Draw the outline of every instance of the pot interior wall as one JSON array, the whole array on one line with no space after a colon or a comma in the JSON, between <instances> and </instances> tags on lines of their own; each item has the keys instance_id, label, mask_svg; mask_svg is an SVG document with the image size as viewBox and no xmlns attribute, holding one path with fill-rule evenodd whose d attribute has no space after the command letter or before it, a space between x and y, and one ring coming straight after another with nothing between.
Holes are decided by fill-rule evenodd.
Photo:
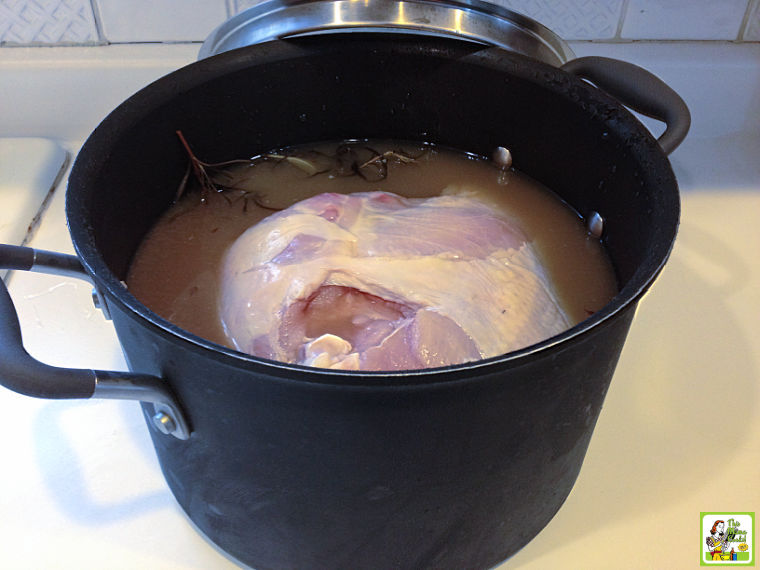
<instances>
[{"instance_id":1,"label":"pot interior wall","mask_svg":"<svg viewBox=\"0 0 760 570\"><path fill-rule=\"evenodd\" d=\"M175 132L181 130L201 160L212 162L245 157L286 145L347 138L394 138L436 143L488 156L498 144L512 149L516 167L551 188L582 215L598 210L606 220L605 241L623 286L636 275L649 279L667 255L677 225L678 199L670 166L654 141L632 117L602 92L560 71L514 54L453 40L379 36L312 37L245 48L189 65L138 93L110 115L86 142L70 180L67 208L74 241L87 266L97 269L101 256L118 280L124 278L134 251L148 229L171 202L188 163Z\"/></svg>"}]
</instances>

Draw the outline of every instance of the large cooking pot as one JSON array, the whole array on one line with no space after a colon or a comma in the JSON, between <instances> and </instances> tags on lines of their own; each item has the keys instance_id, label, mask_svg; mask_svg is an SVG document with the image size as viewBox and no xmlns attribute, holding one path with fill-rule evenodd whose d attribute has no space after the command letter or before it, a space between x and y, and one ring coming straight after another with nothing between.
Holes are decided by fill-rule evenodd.
<instances>
[{"instance_id":1,"label":"large cooking pot","mask_svg":"<svg viewBox=\"0 0 760 570\"><path fill-rule=\"evenodd\" d=\"M100 306L111 316L131 372L64 370L36 362L23 350L18 323L5 287L0 285L0 381L11 389L39 398L111 397L140 399L163 473L178 502L201 531L233 557L255 568L488 568L507 558L529 542L557 512L575 482L637 304L661 269L671 249L680 217L677 184L662 146L616 99L576 75L588 77L669 123L661 143L672 151L688 130L688 112L674 92L642 70L609 60L578 59L558 68L518 53L459 40L408 35L340 34L274 41L225 52L189 65L143 89L112 112L91 135L79 153L67 186L67 217L77 257L3 246L4 267L75 273L83 268L95 285ZM500 144L511 149L516 167L555 191L582 215L594 219L616 270L621 290L607 306L567 332L519 351L477 362L427 370L367 373L313 369L255 358L193 336L146 309L121 283L142 236L172 201L188 162L175 131L182 130L197 154L210 162L249 156L290 144L349 138L394 138L431 142L488 156Z\"/></svg>"}]
</instances>

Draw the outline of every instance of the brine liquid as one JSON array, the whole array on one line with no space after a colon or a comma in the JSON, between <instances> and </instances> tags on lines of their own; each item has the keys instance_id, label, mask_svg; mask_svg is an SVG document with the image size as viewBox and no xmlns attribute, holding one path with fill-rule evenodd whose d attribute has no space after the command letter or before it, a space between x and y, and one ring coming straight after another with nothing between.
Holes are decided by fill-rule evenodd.
<instances>
[{"instance_id":1,"label":"brine liquid","mask_svg":"<svg viewBox=\"0 0 760 570\"><path fill-rule=\"evenodd\" d=\"M335 155L338 143L306 148L293 148L276 154L302 158L303 162L278 158L229 167L216 179L235 189L205 194L203 202L199 191L189 191L162 216L143 241L134 258L126 281L130 291L151 310L184 329L214 342L231 347L218 318L220 267L226 249L249 227L270 214L308 197L325 192L347 193L380 190L411 198L425 198L460 189L475 192L518 222L539 253L565 311L577 324L605 305L617 292L613 268L599 240L589 236L579 215L541 185L516 171L498 169L492 162L454 151L435 147L374 141L362 145L362 153L368 146L378 153L401 151L415 160L396 160L391 154L387 159L387 172L371 167L363 169L364 177L326 168L330 161L323 157Z\"/></svg>"}]
</instances>

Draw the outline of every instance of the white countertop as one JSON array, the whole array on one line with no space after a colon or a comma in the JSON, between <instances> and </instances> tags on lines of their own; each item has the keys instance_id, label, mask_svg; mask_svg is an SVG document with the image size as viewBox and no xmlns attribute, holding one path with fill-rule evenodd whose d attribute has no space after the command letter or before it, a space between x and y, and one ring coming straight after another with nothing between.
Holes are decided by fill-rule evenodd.
<instances>
[{"instance_id":1,"label":"white countertop","mask_svg":"<svg viewBox=\"0 0 760 570\"><path fill-rule=\"evenodd\" d=\"M671 158L682 188L682 223L670 263L641 304L611 386L579 479L565 505L540 535L500 568L518 569L575 568L696 568L702 541L697 538L700 511L760 511L760 220L760 44L573 44L577 54L604 54L641 64L661 76L688 100L694 119L691 135ZM221 569L237 566L197 533L171 496L162 478L139 406L131 402L33 400L0 390L0 446L4 460L0 475L0 568ZM0 50L0 136L40 136L53 138L73 154L101 117L132 92L157 77L194 59L198 46L161 45L99 48L25 48ZM87 284L57 277L14 273L9 286L23 323L25 346L35 357L54 365L126 370L111 326L92 305ZM63 191L56 192L31 243L32 247L72 252L63 217Z\"/></svg>"}]
</instances>

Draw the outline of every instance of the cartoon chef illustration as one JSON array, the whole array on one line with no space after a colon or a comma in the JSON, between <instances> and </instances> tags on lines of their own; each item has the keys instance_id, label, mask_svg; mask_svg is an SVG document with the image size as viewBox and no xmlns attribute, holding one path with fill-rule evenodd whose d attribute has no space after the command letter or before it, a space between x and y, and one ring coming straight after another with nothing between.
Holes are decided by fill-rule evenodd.
<instances>
[{"instance_id":1,"label":"cartoon chef illustration","mask_svg":"<svg viewBox=\"0 0 760 570\"><path fill-rule=\"evenodd\" d=\"M723 520L716 520L713 525L710 534L706 539L707 548L709 550L713 560L722 560L721 556L725 550L727 543L727 537L724 531L725 523Z\"/></svg>"}]
</instances>

